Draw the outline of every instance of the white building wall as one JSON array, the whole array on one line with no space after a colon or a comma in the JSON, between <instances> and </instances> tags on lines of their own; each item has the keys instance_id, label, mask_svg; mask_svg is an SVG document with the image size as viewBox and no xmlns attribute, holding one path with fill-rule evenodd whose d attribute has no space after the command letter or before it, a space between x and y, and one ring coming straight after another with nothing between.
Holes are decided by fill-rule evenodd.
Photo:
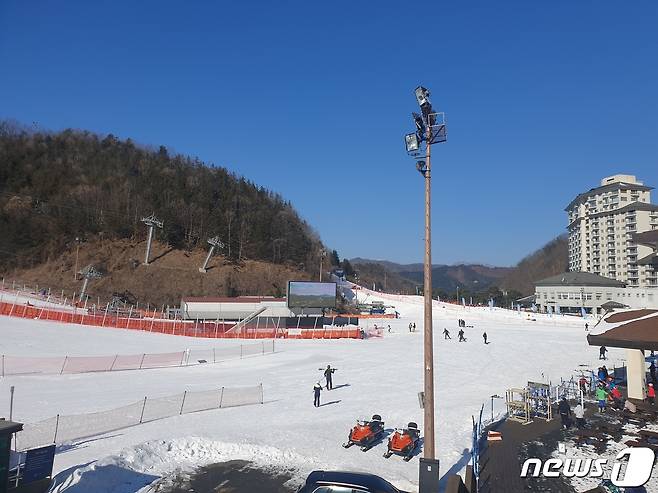
<instances>
[{"instance_id":1,"label":"white building wall","mask_svg":"<svg viewBox=\"0 0 658 493\"><path fill-rule=\"evenodd\" d=\"M193 320L197 319L204 320L240 320L245 318L263 307L267 309L258 316L260 317L291 317L301 315L322 315L322 309L289 309L285 301L236 302L189 301L183 300L181 303L181 309L183 318Z\"/></svg>"},{"instance_id":2,"label":"white building wall","mask_svg":"<svg viewBox=\"0 0 658 493\"><path fill-rule=\"evenodd\" d=\"M579 311L582 306L589 312L600 313L600 305L608 301L613 301L627 305L631 308L653 308L658 309L658 290L649 288L596 287L586 286L562 286L536 286L535 291L536 303L542 312L547 311L548 307L552 306L554 311L557 305L564 311L569 308L573 311Z\"/></svg>"},{"instance_id":3,"label":"white building wall","mask_svg":"<svg viewBox=\"0 0 658 493\"><path fill-rule=\"evenodd\" d=\"M658 287L658 279L653 268L637 264L638 260L652 252L648 247L635 244L632 240L633 233L658 229L658 210L620 210L634 204L650 204L650 191L632 175L616 175L602 179L600 187L585 195L567 209L568 225L569 270L590 272L627 283L631 287ZM612 185L610 189L600 188Z\"/></svg>"}]
</instances>

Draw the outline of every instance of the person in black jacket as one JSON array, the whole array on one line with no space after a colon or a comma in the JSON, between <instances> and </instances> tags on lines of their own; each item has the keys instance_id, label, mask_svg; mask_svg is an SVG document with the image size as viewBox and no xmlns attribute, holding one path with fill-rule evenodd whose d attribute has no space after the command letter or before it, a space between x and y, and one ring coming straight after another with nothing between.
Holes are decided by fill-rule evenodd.
<instances>
[{"instance_id":1,"label":"person in black jacket","mask_svg":"<svg viewBox=\"0 0 658 493\"><path fill-rule=\"evenodd\" d=\"M332 390L333 388L332 378L332 374L337 370L332 368L328 364L327 367L324 371L324 376L326 380L326 389L328 390Z\"/></svg>"},{"instance_id":2,"label":"person in black jacket","mask_svg":"<svg viewBox=\"0 0 658 493\"><path fill-rule=\"evenodd\" d=\"M649 368L651 380L655 387L658 382L656 380L656 367L654 362L653 359Z\"/></svg>"},{"instance_id":3,"label":"person in black jacket","mask_svg":"<svg viewBox=\"0 0 658 493\"><path fill-rule=\"evenodd\" d=\"M487 342L488 337L486 331L483 334L484 343L485 345L488 344L488 340Z\"/></svg>"},{"instance_id":4,"label":"person in black jacket","mask_svg":"<svg viewBox=\"0 0 658 493\"><path fill-rule=\"evenodd\" d=\"M558 406L558 409L560 416L563 428L565 429L569 428L571 411L570 406L565 396L563 396Z\"/></svg>"},{"instance_id":5,"label":"person in black jacket","mask_svg":"<svg viewBox=\"0 0 658 493\"><path fill-rule=\"evenodd\" d=\"M444 339L451 339L450 334L450 333L446 327L443 331Z\"/></svg>"},{"instance_id":6,"label":"person in black jacket","mask_svg":"<svg viewBox=\"0 0 658 493\"><path fill-rule=\"evenodd\" d=\"M459 342L466 342L466 338L464 336L464 331L465 330L461 329L460 330L458 333L459 338Z\"/></svg>"}]
</instances>

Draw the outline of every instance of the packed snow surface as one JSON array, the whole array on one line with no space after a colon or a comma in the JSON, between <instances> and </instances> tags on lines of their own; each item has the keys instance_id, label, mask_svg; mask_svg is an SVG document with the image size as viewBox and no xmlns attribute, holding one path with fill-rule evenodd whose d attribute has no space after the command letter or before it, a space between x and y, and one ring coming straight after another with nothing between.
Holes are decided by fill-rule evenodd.
<instances>
[{"instance_id":1,"label":"packed snow surface","mask_svg":"<svg viewBox=\"0 0 658 493\"><path fill-rule=\"evenodd\" d=\"M292 470L299 482L313 469L362 470L379 474L403 489L417 490L418 456L406 464L399 457L383 458L385 442L364 453L357 447L345 449L341 447L356 419L380 414L389 430L415 420L422 431L423 415L418 403L418 392L423 389L422 352L422 297L394 296L359 290L359 301L383 300L401 314L398 320L362 320L362 327L385 326L384 337L364 340L276 340L274 354L209 365L119 372L66 375L13 376L2 379L0 392L6 414L9 409L9 386L15 385L14 420L29 423L60 414L75 414L116 408L142 399L192 391L263 383L265 404L195 413L152 422L62 446L56 458L57 491L125 493L138 491L164 476L206 464L233 459L249 459L262 466ZM478 307L464 307L434 302L436 413L436 446L442 474L461 472L470 460L471 415L477 415L484 403L484 417L490 419L492 394L504 395L506 388L523 386L529 381L555 381L575 375L581 365L598 366L598 348L588 346L582 318L541 315ZM86 327L51 322L0 317L0 353L16 356L102 355L120 353L162 352L240 344L237 340L196 339L110 328ZM322 408L313 408L313 388L328 363L339 370L334 375L334 391L322 391ZM457 343L457 318L465 319L467 342ZM623 351L610 349L608 365L621 364ZM503 400L494 400L496 414L504 411ZM450 329L452 340L443 340L443 327ZM408 324L415 321L418 331L409 333ZM482 332L486 331L491 344L483 344Z\"/></svg>"}]
</instances>

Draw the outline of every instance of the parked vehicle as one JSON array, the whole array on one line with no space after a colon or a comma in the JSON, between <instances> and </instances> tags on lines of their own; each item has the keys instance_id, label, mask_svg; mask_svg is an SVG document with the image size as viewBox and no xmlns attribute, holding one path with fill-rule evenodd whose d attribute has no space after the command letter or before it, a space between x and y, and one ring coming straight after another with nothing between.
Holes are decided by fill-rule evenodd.
<instances>
[{"instance_id":1,"label":"parked vehicle","mask_svg":"<svg viewBox=\"0 0 658 493\"><path fill-rule=\"evenodd\" d=\"M318 470L310 473L305 483L298 491L298 493L409 493L398 489L387 481L380 477L372 474L341 471L324 471Z\"/></svg>"}]
</instances>

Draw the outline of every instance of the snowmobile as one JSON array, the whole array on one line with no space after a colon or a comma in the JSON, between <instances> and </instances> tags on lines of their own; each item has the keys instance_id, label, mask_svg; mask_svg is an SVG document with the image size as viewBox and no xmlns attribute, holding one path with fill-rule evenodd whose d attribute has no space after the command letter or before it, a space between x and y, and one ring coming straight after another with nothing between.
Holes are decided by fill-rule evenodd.
<instances>
[{"instance_id":1,"label":"snowmobile","mask_svg":"<svg viewBox=\"0 0 658 493\"><path fill-rule=\"evenodd\" d=\"M392 454L402 455L404 461L409 461L412 457L415 450L419 443L420 435L417 424L413 422L409 422L406 429L396 429L394 433L388 440L388 450L383 456L388 459Z\"/></svg>"},{"instance_id":2,"label":"snowmobile","mask_svg":"<svg viewBox=\"0 0 658 493\"><path fill-rule=\"evenodd\" d=\"M370 421L364 420L357 420L357 424L352 428L348 436L348 442L343 444L343 448L348 448L354 445L358 445L364 452L370 449L384 433L384 423L380 415L375 414Z\"/></svg>"}]
</instances>

